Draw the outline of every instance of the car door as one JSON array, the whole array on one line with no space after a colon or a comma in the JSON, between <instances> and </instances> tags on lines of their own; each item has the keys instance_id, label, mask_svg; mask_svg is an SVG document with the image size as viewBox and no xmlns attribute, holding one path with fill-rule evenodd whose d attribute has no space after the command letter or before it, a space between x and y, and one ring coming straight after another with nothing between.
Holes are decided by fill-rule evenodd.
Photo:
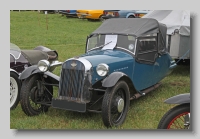
<instances>
[{"instance_id":1,"label":"car door","mask_svg":"<svg viewBox=\"0 0 200 139\"><path fill-rule=\"evenodd\" d=\"M167 65L165 65L167 61L168 61L166 56L159 56L158 53L157 37L156 36L153 36L149 37L137 38L136 54L133 74L133 81L135 86L137 90L142 90L151 86L157 83L161 80L162 74L164 74L165 70L163 73L162 70L166 69Z\"/></svg>"}]
</instances>

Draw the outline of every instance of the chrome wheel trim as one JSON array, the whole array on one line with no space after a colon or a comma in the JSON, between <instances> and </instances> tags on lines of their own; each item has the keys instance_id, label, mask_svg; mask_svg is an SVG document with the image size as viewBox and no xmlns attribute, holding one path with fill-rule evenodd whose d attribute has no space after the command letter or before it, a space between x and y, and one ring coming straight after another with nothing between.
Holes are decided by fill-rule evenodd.
<instances>
[{"instance_id":1,"label":"chrome wheel trim","mask_svg":"<svg viewBox=\"0 0 200 139\"><path fill-rule=\"evenodd\" d=\"M117 104L117 109L120 114L123 110L124 108L124 100L121 98L119 98Z\"/></svg>"}]
</instances>

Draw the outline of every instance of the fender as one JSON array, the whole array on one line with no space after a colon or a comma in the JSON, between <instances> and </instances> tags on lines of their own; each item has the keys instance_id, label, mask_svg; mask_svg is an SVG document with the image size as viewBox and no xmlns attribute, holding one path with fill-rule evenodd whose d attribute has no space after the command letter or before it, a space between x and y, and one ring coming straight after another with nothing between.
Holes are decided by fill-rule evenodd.
<instances>
[{"instance_id":1,"label":"fender","mask_svg":"<svg viewBox=\"0 0 200 139\"><path fill-rule=\"evenodd\" d=\"M121 72L114 72L112 73L108 76L102 81L102 86L105 87L111 87L115 85L121 77L125 76L129 77L127 75Z\"/></svg>"},{"instance_id":2,"label":"fender","mask_svg":"<svg viewBox=\"0 0 200 139\"><path fill-rule=\"evenodd\" d=\"M179 104L190 103L190 93L186 93L184 94L180 94L169 98L164 101L165 103L172 104Z\"/></svg>"},{"instance_id":3,"label":"fender","mask_svg":"<svg viewBox=\"0 0 200 139\"><path fill-rule=\"evenodd\" d=\"M10 68L10 72L14 72L15 73L19 76L19 73L13 69Z\"/></svg>"},{"instance_id":4,"label":"fender","mask_svg":"<svg viewBox=\"0 0 200 139\"><path fill-rule=\"evenodd\" d=\"M135 14L133 13L128 13L126 16L127 19L130 15L133 15L135 18Z\"/></svg>"},{"instance_id":5,"label":"fender","mask_svg":"<svg viewBox=\"0 0 200 139\"><path fill-rule=\"evenodd\" d=\"M41 72L37 67L37 65L32 65L34 66L31 66L27 68L20 74L19 79L21 80L25 79L34 74L38 74L36 73L41 74L42 74L46 75L52 79L54 83L59 83L60 77L56 75L51 72L47 71L48 72Z\"/></svg>"},{"instance_id":6,"label":"fender","mask_svg":"<svg viewBox=\"0 0 200 139\"><path fill-rule=\"evenodd\" d=\"M32 65L34 66L31 66L27 68L20 74L19 79L22 80L28 78L30 75L41 72L37 67L37 65Z\"/></svg>"}]
</instances>

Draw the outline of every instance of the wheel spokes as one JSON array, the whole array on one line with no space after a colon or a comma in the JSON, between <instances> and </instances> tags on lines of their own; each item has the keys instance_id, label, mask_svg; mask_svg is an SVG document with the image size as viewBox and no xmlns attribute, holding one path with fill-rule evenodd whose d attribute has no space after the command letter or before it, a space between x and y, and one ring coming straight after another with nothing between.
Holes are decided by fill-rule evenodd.
<instances>
[{"instance_id":1,"label":"wheel spokes","mask_svg":"<svg viewBox=\"0 0 200 139\"><path fill-rule=\"evenodd\" d=\"M170 123L168 127L168 129L185 129L189 127L185 126L184 116L185 118L186 114L186 113L184 113L174 118Z\"/></svg>"},{"instance_id":2,"label":"wheel spokes","mask_svg":"<svg viewBox=\"0 0 200 139\"><path fill-rule=\"evenodd\" d=\"M125 92L121 89L119 89L114 95L112 100L111 103L111 119L113 123L117 123L121 118L123 114L124 110L124 104L123 106L119 106L120 105L119 101L123 100L123 102L125 98L124 93ZM120 107L121 110L119 112L119 107Z\"/></svg>"}]
</instances>

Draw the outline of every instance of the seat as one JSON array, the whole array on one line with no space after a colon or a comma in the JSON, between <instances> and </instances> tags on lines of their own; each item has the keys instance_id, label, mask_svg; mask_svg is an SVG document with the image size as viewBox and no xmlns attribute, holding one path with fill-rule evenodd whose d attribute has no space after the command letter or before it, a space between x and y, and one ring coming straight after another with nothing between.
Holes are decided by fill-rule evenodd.
<instances>
[{"instance_id":1,"label":"seat","mask_svg":"<svg viewBox=\"0 0 200 139\"><path fill-rule=\"evenodd\" d=\"M39 63L38 62L41 60L49 60L50 62L57 59L58 56L57 55L54 51L49 51L47 52L39 50L21 50L22 55L24 56L31 65L35 65Z\"/></svg>"}]
</instances>

